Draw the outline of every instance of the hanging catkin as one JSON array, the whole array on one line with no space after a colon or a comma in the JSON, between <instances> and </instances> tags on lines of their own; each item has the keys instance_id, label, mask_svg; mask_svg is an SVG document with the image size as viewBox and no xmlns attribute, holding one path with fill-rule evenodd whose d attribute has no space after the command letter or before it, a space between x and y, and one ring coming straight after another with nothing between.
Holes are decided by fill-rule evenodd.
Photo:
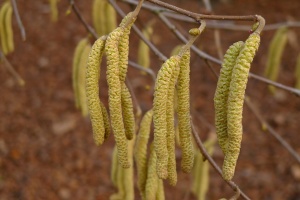
<instances>
[{"instance_id":1,"label":"hanging catkin","mask_svg":"<svg viewBox=\"0 0 300 200\"><path fill-rule=\"evenodd\" d=\"M105 132L104 136L104 140L105 140L109 137L110 133L110 121L108 113L106 108L102 102L100 102L101 109L103 117Z\"/></svg>"},{"instance_id":2,"label":"hanging catkin","mask_svg":"<svg viewBox=\"0 0 300 200\"><path fill-rule=\"evenodd\" d=\"M227 123L228 139L228 143L224 160L223 167L223 178L226 180L231 180L234 174L236 163L239 155L243 131L242 126L242 115L244 98L246 86L248 79L249 72L251 63L253 60L255 54L258 49L260 41L260 36L258 32L253 32L245 42L245 44L238 57L236 61L236 64L233 70L232 75L229 92L228 101Z\"/></svg>"},{"instance_id":3,"label":"hanging catkin","mask_svg":"<svg viewBox=\"0 0 300 200\"><path fill-rule=\"evenodd\" d=\"M188 49L183 55L180 62L180 71L178 79L177 87L178 101L178 108L177 106L178 111L177 116L178 114L178 124L180 143L182 151L182 156L181 167L184 172L189 173L193 166L194 156L194 152L191 135L190 107L189 85L190 77L190 65L189 67L190 59L190 50Z\"/></svg>"},{"instance_id":4,"label":"hanging catkin","mask_svg":"<svg viewBox=\"0 0 300 200\"><path fill-rule=\"evenodd\" d=\"M0 30L1 44L1 48L2 50L4 55L6 55L14 51L13 28L12 30L12 12L13 10L10 1L6 1L1 7L0 12Z\"/></svg>"},{"instance_id":5,"label":"hanging catkin","mask_svg":"<svg viewBox=\"0 0 300 200\"><path fill-rule=\"evenodd\" d=\"M168 98L167 99L166 112L167 134L167 138L168 158L168 177L170 185L175 186L177 182L176 162L175 149L175 139L174 118L174 93L175 85L177 81L179 74L180 70L179 63L175 65L170 66L173 68L172 71L172 76L169 82L169 85L167 93Z\"/></svg>"},{"instance_id":6,"label":"hanging catkin","mask_svg":"<svg viewBox=\"0 0 300 200\"><path fill-rule=\"evenodd\" d=\"M105 47L107 58L107 79L109 90L109 107L111 120L111 124L115 138L118 151L118 158L120 165L124 168L129 168L130 166L128 159L128 146L127 148L128 143L125 134L122 112L121 93L122 87L119 76L120 71L119 68L119 52L118 47L121 36L123 35L124 29L119 27L110 33L107 39Z\"/></svg>"},{"instance_id":7,"label":"hanging catkin","mask_svg":"<svg viewBox=\"0 0 300 200\"><path fill-rule=\"evenodd\" d=\"M300 54L298 54L296 65L295 75L296 79L296 81L295 88L300 89Z\"/></svg>"},{"instance_id":8,"label":"hanging catkin","mask_svg":"<svg viewBox=\"0 0 300 200\"><path fill-rule=\"evenodd\" d=\"M104 35L108 33L105 29L106 29L106 15L105 8L106 0L95 0L93 1L92 12L92 18L94 27L98 35Z\"/></svg>"},{"instance_id":9,"label":"hanging catkin","mask_svg":"<svg viewBox=\"0 0 300 200\"><path fill-rule=\"evenodd\" d=\"M236 60L242 48L243 48L244 42L240 41L235 43L229 47L225 54L220 73L214 98L215 115L215 119L216 131L218 139L218 142L224 154L226 154L225 149L226 151L226 146L228 142L227 125L227 103L228 97L231 78L233 68L235 65Z\"/></svg>"},{"instance_id":10,"label":"hanging catkin","mask_svg":"<svg viewBox=\"0 0 300 200\"><path fill-rule=\"evenodd\" d=\"M150 155L148 163L147 173L147 177L145 189L145 194L146 200L155 200L156 198L158 187L158 181L159 179L157 175L156 168L157 161L156 152L152 145L151 144L150 151Z\"/></svg>"},{"instance_id":11,"label":"hanging catkin","mask_svg":"<svg viewBox=\"0 0 300 200\"><path fill-rule=\"evenodd\" d=\"M145 198L145 188L147 177L147 146L150 134L153 113L152 109L147 112L146 113L142 119L140 126L139 134L138 134L134 152L134 156L137 168L137 179L138 177L137 184L138 188L143 199Z\"/></svg>"},{"instance_id":12,"label":"hanging catkin","mask_svg":"<svg viewBox=\"0 0 300 200\"><path fill-rule=\"evenodd\" d=\"M97 145L101 145L105 139L105 128L101 106L99 95L99 89L100 69L100 65L104 49L105 43L105 37L103 36L96 40L91 49L88 60L87 64L86 77L86 91L88 106L89 111L93 129L93 134L94 140Z\"/></svg>"},{"instance_id":13,"label":"hanging catkin","mask_svg":"<svg viewBox=\"0 0 300 200\"><path fill-rule=\"evenodd\" d=\"M132 102L131 95L125 83L122 83L122 92L121 96L122 106L122 113L124 121L124 125L126 137L129 141L130 140L132 139L135 132L135 120L133 110L133 106Z\"/></svg>"},{"instance_id":14,"label":"hanging catkin","mask_svg":"<svg viewBox=\"0 0 300 200\"><path fill-rule=\"evenodd\" d=\"M157 157L157 173L159 178L166 179L168 176L168 161L167 136L167 126L165 122L166 118L166 108L167 104L166 103L168 98L167 94L169 86L169 83L172 77L173 70L173 66L178 65L181 58L177 56L173 56L164 63L158 73L155 85L155 88L153 104L153 111L154 133L154 145Z\"/></svg>"}]
</instances>

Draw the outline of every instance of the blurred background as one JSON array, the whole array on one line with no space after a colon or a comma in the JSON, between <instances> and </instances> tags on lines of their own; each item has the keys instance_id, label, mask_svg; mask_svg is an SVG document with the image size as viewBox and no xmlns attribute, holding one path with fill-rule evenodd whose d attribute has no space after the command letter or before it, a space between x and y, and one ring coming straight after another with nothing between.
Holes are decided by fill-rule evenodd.
<instances>
[{"instance_id":1,"label":"blurred background","mask_svg":"<svg viewBox=\"0 0 300 200\"><path fill-rule=\"evenodd\" d=\"M110 195L116 192L110 180L111 159L114 142L112 135L100 148L93 143L91 124L88 117L82 117L81 112L75 108L72 86L72 63L75 47L80 40L89 34L73 12L66 16L66 12L70 7L68 0L60 0L58 4L58 20L52 23L50 5L47 0L21 0L17 1L21 17L27 33L26 42L22 41L18 26L13 16L15 51L6 57L26 83L20 87L1 61L0 66L0 200L17 200L52 199L95 200L109 199ZM300 166L296 159L265 130L249 108L245 106L243 116L244 132L241 152L233 181L252 199L273 200L300 200ZM300 127L300 98L289 92L278 89L273 95L266 84L254 79L249 79L246 93L267 122L300 154ZM191 62L191 112L201 138L205 140L213 130L214 118L213 100L217 79L203 59L192 53ZM268 24L292 21L300 21L299 1L260 0L254 1L223 0L221 1L211 1L213 13L221 15L249 15L258 14L263 16ZM219 49L215 46L214 29L208 27L195 44L201 50L217 58L219 50L224 53L229 46L238 40L247 40L252 24L248 22L236 22L236 24L249 26L249 30L235 30L219 29L221 45ZM300 29L296 27L289 27L289 38L282 55L280 72L277 81L293 88L296 82L295 71L297 57L299 53ZM182 43L155 15L148 11L142 9L136 24L141 30L149 20L154 19L152 41L167 57L174 47ZM146 86L153 86L152 78L129 66L128 76L143 113L152 107L153 92ZM191 182L191 175L182 173L180 167L181 151L177 150L178 180L176 187L172 187L165 181L165 191L166 199L197 199L189 193ZM261 45L252 64L251 72L264 77L270 42L277 29L263 31L261 39ZM210 180L207 199L229 198L234 193L213 169L210 169ZM202 1L182 1L170 0L165 2L196 12L208 13ZM87 22L92 25L92 0L75 2ZM132 31L130 38L130 60L137 61L137 50L138 36ZM107 86L105 78L105 60L102 65L101 78L102 100L107 107ZM188 30L198 25L172 20L182 34L188 37ZM213 157L221 167L223 160L223 154L216 143ZM151 52L151 68L157 72L162 62ZM117 0L118 5L127 13L133 9L129 4ZM212 67L219 73L219 66L211 62ZM141 199L136 188L136 199ZM122 19L118 15L118 23ZM5 1L1 0L0 5Z\"/></svg>"}]
</instances>

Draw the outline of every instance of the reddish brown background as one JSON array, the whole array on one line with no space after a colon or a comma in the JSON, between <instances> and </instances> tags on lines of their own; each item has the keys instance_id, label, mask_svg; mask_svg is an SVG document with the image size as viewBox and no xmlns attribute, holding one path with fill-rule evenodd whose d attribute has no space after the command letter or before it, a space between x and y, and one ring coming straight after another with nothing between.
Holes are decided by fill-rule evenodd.
<instances>
[{"instance_id":1,"label":"reddish brown background","mask_svg":"<svg viewBox=\"0 0 300 200\"><path fill-rule=\"evenodd\" d=\"M59 1L59 20L55 23L51 22L48 1L19 0L18 4L27 34L27 42L21 42L19 30L14 20L14 25L16 51L7 57L26 82L25 87L20 87L1 62L0 70L0 200L67 199L81 200L106 199L115 191L110 180L110 162L114 141L112 136L103 146L98 147L93 143L91 125L88 118L83 118L79 111L75 109L72 88L71 71L73 51L78 41L87 35L87 33L74 14L63 15L68 8L68 1ZM241 154L238 163L234 180L251 199L300 200L300 165L269 133L261 131L261 126L249 109L244 107L244 133ZM250 78L247 93L266 119L295 150L300 153L299 140L300 99L287 92L279 90L275 98L268 91L266 85ZM262 0L254 1L222 0L224 1L212 1L215 14L234 15L259 14L266 18L267 24L300 19L299 0L281 1ZM203 117L213 125L213 97L217 80L202 60L192 54L191 92L192 110L195 123L199 125L200 137L206 139L209 129L199 118ZM129 76L143 111L151 109L152 93L145 89L145 84L153 84L150 78L142 75L133 68L129 68ZM299 47L297 42L297 48L287 45L282 62L282 70L278 81L290 86L295 85L294 69ZM167 57L172 48L181 43L157 19L152 40ZM214 170L210 170L211 180L207 199L228 198L234 193L221 179ZM261 46L253 63L251 71L262 76L266 62L268 47L274 31L265 31L262 36ZM184 199L190 185L190 176L181 173L179 167L179 179L176 187L171 187L165 181L166 199ZM221 30L222 48L224 52L232 42L246 39L249 32ZM217 57L212 30L208 28L196 44L204 51ZM168 2L196 12L205 11L204 6L197 1L170 1ZM91 0L87 1L76 1L85 18L91 24ZM132 33L130 59L136 60L137 36ZM153 17L149 12L142 11L137 23L139 27ZM223 155L217 145L213 158L222 165ZM152 67L156 73L161 63L151 54ZM104 90L102 97L107 106L106 86L103 72L101 86ZM182 22L180 30L185 34L192 25ZM126 4L120 3L127 13L131 9ZM292 28L295 32L299 42L299 28ZM136 190L136 200L140 198ZM181 156L178 150L178 163ZM188 199L196 199L190 195Z\"/></svg>"}]
</instances>

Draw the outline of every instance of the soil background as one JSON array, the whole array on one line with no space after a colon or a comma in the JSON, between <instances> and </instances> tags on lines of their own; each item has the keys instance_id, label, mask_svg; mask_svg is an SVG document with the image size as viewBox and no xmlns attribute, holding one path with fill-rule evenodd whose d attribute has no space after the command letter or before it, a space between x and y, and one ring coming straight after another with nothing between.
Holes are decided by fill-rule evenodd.
<instances>
[{"instance_id":1,"label":"soil background","mask_svg":"<svg viewBox=\"0 0 300 200\"><path fill-rule=\"evenodd\" d=\"M61 0L58 5L59 9L59 19L56 23L50 22L50 8L47 0L19 0L18 5L27 35L26 42L22 41L16 21L13 22L15 49L7 58L27 83L21 88L1 62L0 67L0 200L52 200L56 199L67 200L105 200L116 191L110 180L111 159L114 140L112 136L100 148L93 143L90 119L82 117L80 111L75 108L72 87L72 59L74 50L79 40L87 36L87 32L73 13L65 15L69 5L67 0ZM300 200L300 164L267 132L262 130L262 126L249 109L245 105L243 118L244 132L241 152L238 162L234 180L247 195L253 199L272 200ZM300 127L300 99L294 95L278 89L274 96L269 92L267 85L251 78L247 87L247 92L252 102L277 132L300 154ZM192 53L191 64L191 98L193 119L203 140L206 139L214 122L213 98L217 79L202 59ZM299 0L282 1L276 0L261 0L253 1L224 0L211 2L214 13L225 15L244 15L261 14L266 20L267 24L282 22L289 20L300 21ZM294 87L295 81L295 63L299 52L300 28L289 28L292 32L289 37L290 41L285 48L278 82ZM141 28L151 19L155 19L154 33L151 39L164 54L169 56L172 49L181 42L152 14L143 9L136 24ZM151 108L153 96L151 90L147 90L147 85L154 86L151 78L140 73L136 69L129 67L128 76L143 112ZM196 199L189 191L192 177L181 172L180 163L181 153L179 149L176 153L179 177L176 187L172 187L165 181L165 194L167 200ZM251 72L259 75L263 75L268 53L268 48L275 31L263 31L261 45L252 65ZM234 193L212 168L210 170L210 182L207 199L229 198ZM231 43L248 38L249 31L220 30L222 49L224 53ZM196 43L200 49L213 56L218 57L212 29L207 29ZM203 4L193 0L187 1L168 0L167 2L195 12L206 12ZM91 24L91 12L92 0L86 1L75 1L87 22ZM101 98L107 107L107 85L105 81L105 61L102 66L101 87ZM130 59L136 62L138 37L132 32L130 44ZM151 53L151 67L157 73L161 63L155 55ZM185 35L193 25L186 23L178 23L174 21L180 31ZM221 167L223 155L217 144L213 157ZM126 4L118 2L126 13L133 9ZM252 25L248 22L237 22L244 25ZM212 64L215 70L219 71L219 66ZM136 188L136 199L141 199Z\"/></svg>"}]
</instances>

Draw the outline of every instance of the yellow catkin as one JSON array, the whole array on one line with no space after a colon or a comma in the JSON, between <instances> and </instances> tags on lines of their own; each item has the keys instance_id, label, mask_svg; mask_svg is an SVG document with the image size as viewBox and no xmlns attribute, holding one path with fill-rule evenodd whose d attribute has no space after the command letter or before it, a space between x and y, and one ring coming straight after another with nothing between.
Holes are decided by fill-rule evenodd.
<instances>
[{"instance_id":1,"label":"yellow catkin","mask_svg":"<svg viewBox=\"0 0 300 200\"><path fill-rule=\"evenodd\" d=\"M58 0L49 0L51 13L51 18L52 22L56 22L58 19L58 11L57 6Z\"/></svg>"},{"instance_id":2,"label":"yellow catkin","mask_svg":"<svg viewBox=\"0 0 300 200\"><path fill-rule=\"evenodd\" d=\"M147 44L142 40L139 41L138 50L138 58L137 63L145 68L149 68L150 66L150 50ZM146 39L149 40L152 34L153 30L151 26L149 25L147 25L143 30L142 32ZM144 75L147 74L143 71L140 72Z\"/></svg>"},{"instance_id":3,"label":"yellow catkin","mask_svg":"<svg viewBox=\"0 0 300 200\"><path fill-rule=\"evenodd\" d=\"M297 58L296 67L295 73L296 79L296 81L295 88L300 89L300 53Z\"/></svg>"},{"instance_id":4,"label":"yellow catkin","mask_svg":"<svg viewBox=\"0 0 300 200\"><path fill-rule=\"evenodd\" d=\"M156 200L165 200L164 186L163 181L162 179L158 179L158 187L156 195Z\"/></svg>"},{"instance_id":5,"label":"yellow catkin","mask_svg":"<svg viewBox=\"0 0 300 200\"><path fill-rule=\"evenodd\" d=\"M93 1L92 14L92 18L94 27L98 35L104 35L108 33L108 32L106 29L106 20L105 4L107 4L106 0L95 0Z\"/></svg>"},{"instance_id":6,"label":"yellow catkin","mask_svg":"<svg viewBox=\"0 0 300 200\"><path fill-rule=\"evenodd\" d=\"M180 71L178 79L177 87L178 101L178 123L179 129L180 143L182 151L182 156L181 167L184 172L189 173L193 166L194 156L194 152L191 135L191 131L190 108L189 84L190 78L190 65L189 67L190 59L190 50L187 50L183 55L180 62Z\"/></svg>"},{"instance_id":7,"label":"yellow catkin","mask_svg":"<svg viewBox=\"0 0 300 200\"><path fill-rule=\"evenodd\" d=\"M10 1L6 1L1 7L0 12L0 30L1 44L1 48L4 55L7 55L9 52L8 42L8 38L6 30L6 19L7 13L9 9L11 6Z\"/></svg>"},{"instance_id":8,"label":"yellow catkin","mask_svg":"<svg viewBox=\"0 0 300 200\"><path fill-rule=\"evenodd\" d=\"M177 182L176 160L175 151L175 139L174 118L174 97L175 99L174 93L175 85L177 81L179 74L180 71L179 62L177 64L172 66L173 70L172 71L172 76L169 82L169 85L167 93L168 98L167 99L166 112L167 134L167 138L168 158L168 177L170 185L175 186ZM179 56L178 59L180 59Z\"/></svg>"},{"instance_id":9,"label":"yellow catkin","mask_svg":"<svg viewBox=\"0 0 300 200\"><path fill-rule=\"evenodd\" d=\"M129 168L130 166L128 159L128 143L126 138L122 114L121 94L121 90L122 86L119 77L119 53L118 46L120 38L123 34L124 28L119 27L110 33L107 39L105 47L107 58L107 81L109 89L108 94L109 92L109 107L111 120L111 124L115 138L118 151L118 158L120 165L124 168Z\"/></svg>"},{"instance_id":10,"label":"yellow catkin","mask_svg":"<svg viewBox=\"0 0 300 200\"><path fill-rule=\"evenodd\" d=\"M105 132L104 136L104 140L105 140L109 137L110 133L110 121L108 113L106 108L102 102L100 100L100 104L103 117Z\"/></svg>"},{"instance_id":11,"label":"yellow catkin","mask_svg":"<svg viewBox=\"0 0 300 200\"><path fill-rule=\"evenodd\" d=\"M111 179L114 186L117 187L118 177L118 165L117 154L117 150L116 146L114 146L112 155L111 170Z\"/></svg>"},{"instance_id":12,"label":"yellow catkin","mask_svg":"<svg viewBox=\"0 0 300 200\"><path fill-rule=\"evenodd\" d=\"M88 109L90 114L90 118L92 123L94 140L97 145L101 145L104 141L105 137L105 131L102 111L101 110L101 105L99 97L99 87L100 69L100 65L104 49L105 43L105 37L100 37L99 39L95 41L90 52L87 64L86 77L86 92L88 104Z\"/></svg>"},{"instance_id":13,"label":"yellow catkin","mask_svg":"<svg viewBox=\"0 0 300 200\"><path fill-rule=\"evenodd\" d=\"M77 73L78 73L77 78L78 97L77 99L79 100L79 106L81 110L81 112L84 117L88 115L88 109L86 93L86 86L85 88L86 80L86 74L87 62L90 50L91 50L91 47L89 43L88 45L86 45L82 52L80 61L79 61Z\"/></svg>"},{"instance_id":14,"label":"yellow catkin","mask_svg":"<svg viewBox=\"0 0 300 200\"><path fill-rule=\"evenodd\" d=\"M11 5L12 4L8 4L11 6L9 6L5 16L5 23L4 21L5 25L4 25L5 27L7 43L8 53L10 53L14 51L14 41L13 37L12 20L12 15L13 9Z\"/></svg>"},{"instance_id":15,"label":"yellow catkin","mask_svg":"<svg viewBox=\"0 0 300 200\"><path fill-rule=\"evenodd\" d=\"M225 154L226 146L228 142L227 125L227 101L228 97L231 78L233 68L234 68L236 60L244 44L245 43L241 41L235 43L229 47L225 54L220 73L214 98L215 116L215 121L216 131L218 139L218 142L224 154Z\"/></svg>"},{"instance_id":16,"label":"yellow catkin","mask_svg":"<svg viewBox=\"0 0 300 200\"><path fill-rule=\"evenodd\" d=\"M125 83L122 83L122 92L121 96L122 104L122 113L124 121L125 134L127 139L130 140L132 139L135 132L135 119L133 109L133 105L130 92L129 91Z\"/></svg>"},{"instance_id":17,"label":"yellow catkin","mask_svg":"<svg viewBox=\"0 0 300 200\"><path fill-rule=\"evenodd\" d=\"M147 177L147 146L151 130L151 126L153 114L153 112L151 108L143 117L140 126L139 133L137 137L137 139L134 152L134 156L137 168L137 185L141 195L144 200L145 196L145 188Z\"/></svg>"},{"instance_id":18,"label":"yellow catkin","mask_svg":"<svg viewBox=\"0 0 300 200\"><path fill-rule=\"evenodd\" d=\"M180 59L178 56L173 56L164 63L158 73L155 85L155 88L153 104L153 111L154 133L154 145L157 156L157 173L159 178L166 179L168 176L167 165L168 167L168 160L167 137L166 113L166 101L167 103L168 98L167 94L169 86L169 83L172 77L173 66L178 64Z\"/></svg>"},{"instance_id":19,"label":"yellow catkin","mask_svg":"<svg viewBox=\"0 0 300 200\"><path fill-rule=\"evenodd\" d=\"M78 81L77 83L78 77L77 79L78 73L78 68L81 58L82 53L84 49L88 43L88 39L86 38L85 38L81 40L80 41L77 45L75 49L74 55L73 58L72 76L72 83L75 100L75 104L76 108L79 108L78 89L78 85L77 87Z\"/></svg>"},{"instance_id":20,"label":"yellow catkin","mask_svg":"<svg viewBox=\"0 0 300 200\"><path fill-rule=\"evenodd\" d=\"M242 127L242 117L244 97L251 63L258 48L260 43L260 36L258 32L253 32L245 42L245 44L238 57L234 68L232 73L232 77L230 85L230 90L228 98L227 124L228 138L228 144L224 160L223 167L223 178L226 180L231 180L234 174L236 163L239 155L242 137L243 128Z\"/></svg>"},{"instance_id":21,"label":"yellow catkin","mask_svg":"<svg viewBox=\"0 0 300 200\"><path fill-rule=\"evenodd\" d=\"M276 31L276 33L271 42L269 49L267 65L265 72L265 76L271 80L276 81L278 77L279 74L281 61L284 49L288 39L287 32L288 31L287 27L282 27ZM275 90L275 86L269 86L269 90L274 94Z\"/></svg>"},{"instance_id":22,"label":"yellow catkin","mask_svg":"<svg viewBox=\"0 0 300 200\"><path fill-rule=\"evenodd\" d=\"M107 1L105 1L104 10L103 10L105 13L105 32L106 30L105 34L107 34L114 30L117 26L117 15L115 10L111 4Z\"/></svg>"},{"instance_id":23,"label":"yellow catkin","mask_svg":"<svg viewBox=\"0 0 300 200\"><path fill-rule=\"evenodd\" d=\"M155 200L157 195L158 185L158 180L160 180L157 175L156 167L157 161L156 152L152 145L151 144L150 151L150 155L148 163L147 173L147 177L145 190L145 194L146 200Z\"/></svg>"}]
</instances>

